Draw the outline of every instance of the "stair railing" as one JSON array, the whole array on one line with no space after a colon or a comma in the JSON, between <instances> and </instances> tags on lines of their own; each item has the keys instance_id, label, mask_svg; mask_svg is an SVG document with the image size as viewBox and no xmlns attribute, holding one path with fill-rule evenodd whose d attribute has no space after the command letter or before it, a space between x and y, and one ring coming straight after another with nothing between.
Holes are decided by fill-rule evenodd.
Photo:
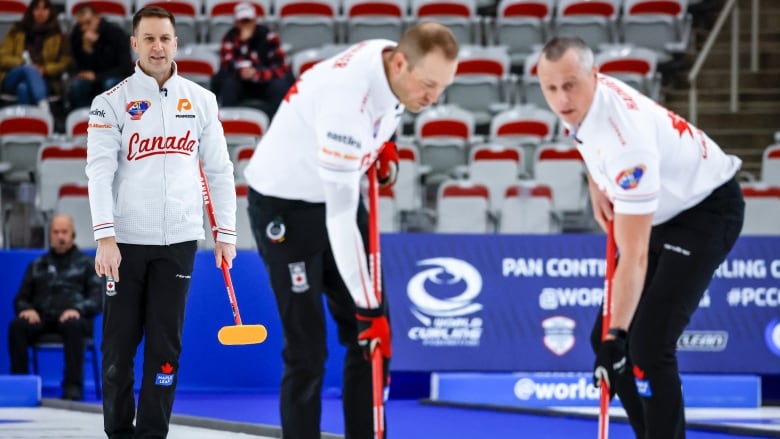
<instances>
[{"instance_id":1,"label":"stair railing","mask_svg":"<svg viewBox=\"0 0 780 439\"><path fill-rule=\"evenodd\" d=\"M739 8L736 0L728 0L721 11L715 24L696 59L688 75L688 80L690 84L689 103L689 113L688 118L691 123L697 124L698 91L697 84L698 75L727 19L731 16L730 73L730 103L729 108L732 113L739 111L739 86L738 82L739 64ZM751 71L757 72L759 68L758 63L758 38L759 16L759 0L752 0L750 55Z\"/></svg>"}]
</instances>

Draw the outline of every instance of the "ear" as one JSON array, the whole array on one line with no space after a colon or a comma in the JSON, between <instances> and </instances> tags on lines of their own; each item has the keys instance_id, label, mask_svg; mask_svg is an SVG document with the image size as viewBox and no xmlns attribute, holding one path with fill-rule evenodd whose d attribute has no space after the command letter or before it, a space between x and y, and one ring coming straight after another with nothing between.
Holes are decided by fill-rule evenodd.
<instances>
[{"instance_id":1,"label":"ear","mask_svg":"<svg viewBox=\"0 0 780 439\"><path fill-rule=\"evenodd\" d=\"M408 63L406 56L401 52L394 53L390 63L393 70L396 74L400 73Z\"/></svg>"}]
</instances>

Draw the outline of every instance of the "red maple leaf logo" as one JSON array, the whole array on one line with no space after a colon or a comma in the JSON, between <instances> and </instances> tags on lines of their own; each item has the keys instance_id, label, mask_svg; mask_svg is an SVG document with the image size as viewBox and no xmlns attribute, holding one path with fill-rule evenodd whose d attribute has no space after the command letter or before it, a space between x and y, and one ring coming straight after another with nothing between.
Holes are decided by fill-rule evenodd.
<instances>
[{"instance_id":1,"label":"red maple leaf logo","mask_svg":"<svg viewBox=\"0 0 780 439\"><path fill-rule=\"evenodd\" d=\"M299 81L299 80L292 85L286 94L284 98L284 101L289 102L291 97L299 92L298 91L297 85Z\"/></svg>"},{"instance_id":2,"label":"red maple leaf logo","mask_svg":"<svg viewBox=\"0 0 780 439\"><path fill-rule=\"evenodd\" d=\"M689 124L686 120L675 113L669 110L668 114L672 122L673 128L678 131L681 138L685 131L692 137L692 131Z\"/></svg>"},{"instance_id":3,"label":"red maple leaf logo","mask_svg":"<svg viewBox=\"0 0 780 439\"><path fill-rule=\"evenodd\" d=\"M171 374L173 371L173 367L169 364L171 363L167 362L161 366L161 371L165 374Z\"/></svg>"},{"instance_id":4,"label":"red maple leaf logo","mask_svg":"<svg viewBox=\"0 0 780 439\"><path fill-rule=\"evenodd\" d=\"M636 378L640 380L644 380L645 372L636 365L634 365L633 368L633 373Z\"/></svg>"}]
</instances>

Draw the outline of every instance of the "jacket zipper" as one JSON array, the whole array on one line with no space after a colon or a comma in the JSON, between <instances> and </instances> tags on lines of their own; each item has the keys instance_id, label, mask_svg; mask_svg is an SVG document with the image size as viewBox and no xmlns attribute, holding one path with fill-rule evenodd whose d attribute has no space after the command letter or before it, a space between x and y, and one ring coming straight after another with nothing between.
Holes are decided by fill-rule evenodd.
<instances>
[{"instance_id":1,"label":"jacket zipper","mask_svg":"<svg viewBox=\"0 0 780 439\"><path fill-rule=\"evenodd\" d=\"M164 191L162 211L163 215L163 227L161 228L163 245L168 245L166 212L167 190L167 150L164 149L163 154L163 189ZM161 88L159 92L161 107L162 139L166 139L167 135L165 121L166 121L165 112L165 103L168 91L167 88Z\"/></svg>"}]
</instances>

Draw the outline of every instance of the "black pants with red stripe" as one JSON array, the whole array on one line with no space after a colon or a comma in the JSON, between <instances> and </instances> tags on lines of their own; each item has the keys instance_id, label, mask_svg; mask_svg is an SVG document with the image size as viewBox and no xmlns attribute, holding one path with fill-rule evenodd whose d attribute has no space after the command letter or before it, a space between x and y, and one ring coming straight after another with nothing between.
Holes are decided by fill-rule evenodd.
<instances>
[{"instance_id":1,"label":"black pants with red stripe","mask_svg":"<svg viewBox=\"0 0 780 439\"><path fill-rule=\"evenodd\" d=\"M320 439L321 393L327 355L325 308L322 292L331 315L337 324L339 341L346 349L343 376L343 409L346 439L367 439L373 437L371 364L365 360L357 343L357 327L354 302L339 273L330 246L326 227L324 203L313 203L269 197L250 190L248 210L252 228L260 253L269 274L284 332L283 362L284 368L280 394L280 407L284 439ZM286 230L283 242L272 242L267 233L268 225L275 221L283 222ZM357 215L357 222L363 237L364 245L368 244L368 219L365 207L360 203Z\"/></svg>"},{"instance_id":2,"label":"black pants with red stripe","mask_svg":"<svg viewBox=\"0 0 780 439\"><path fill-rule=\"evenodd\" d=\"M122 259L119 269L120 281L115 284L114 290L107 288L104 304L102 351L102 369L104 428L109 438L165 438L167 434L179 370L179 361L182 345L182 333L186 302L193 269L197 245L195 240L166 246L119 244ZM136 418L133 360L138 346L145 335L143 370Z\"/></svg>"},{"instance_id":3,"label":"black pants with red stripe","mask_svg":"<svg viewBox=\"0 0 780 439\"><path fill-rule=\"evenodd\" d=\"M628 348L628 363L625 372L615 384L615 388L626 411L637 439L685 439L684 405L676 353L677 341L693 315L715 271L731 250L742 228L744 212L744 202L739 184L733 179L718 188L705 200L664 223L653 227L651 234L646 279L641 298L629 329ZM596 351L601 343L601 312L591 333L591 344Z\"/></svg>"}]
</instances>

